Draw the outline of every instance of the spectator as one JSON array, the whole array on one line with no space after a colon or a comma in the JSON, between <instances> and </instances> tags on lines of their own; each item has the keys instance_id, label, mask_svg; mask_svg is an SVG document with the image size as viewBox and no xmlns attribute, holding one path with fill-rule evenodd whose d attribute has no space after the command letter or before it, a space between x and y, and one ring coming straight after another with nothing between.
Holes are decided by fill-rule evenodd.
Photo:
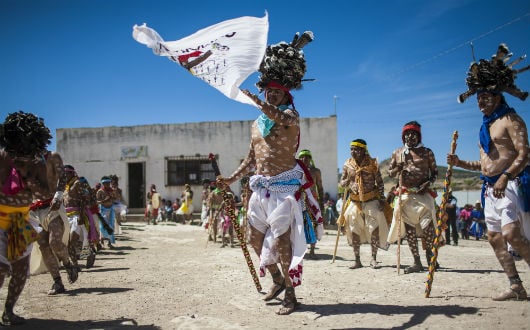
<instances>
[{"instance_id":1,"label":"spectator","mask_svg":"<svg viewBox=\"0 0 530 330\"><path fill-rule=\"evenodd\" d=\"M337 200L335 208L338 215L339 213L339 216L342 211L343 202L343 198L342 193L338 193L338 200Z\"/></svg>"},{"instance_id":2,"label":"spectator","mask_svg":"<svg viewBox=\"0 0 530 330\"><path fill-rule=\"evenodd\" d=\"M459 219L457 224L458 226L458 230L461 234L462 235L462 239L469 239L469 234L470 220L472 208L473 208L471 204L465 204L465 205L461 210L459 215Z\"/></svg>"},{"instance_id":3,"label":"spectator","mask_svg":"<svg viewBox=\"0 0 530 330\"><path fill-rule=\"evenodd\" d=\"M194 210L193 205L193 192L189 184L185 184L185 191L181 194L182 202L180 208L176 212L179 221L184 224L188 220L192 225L192 215Z\"/></svg>"},{"instance_id":4,"label":"spectator","mask_svg":"<svg viewBox=\"0 0 530 330\"><path fill-rule=\"evenodd\" d=\"M327 225L334 225L335 223L336 218L335 209L335 202L330 196L328 192L327 191L324 195L324 205L325 221Z\"/></svg>"},{"instance_id":5,"label":"spectator","mask_svg":"<svg viewBox=\"0 0 530 330\"><path fill-rule=\"evenodd\" d=\"M458 244L457 215L457 199L452 195L452 191L449 191L447 202L445 210L446 210L447 218L445 234L446 244L450 245L452 237L453 245L457 246Z\"/></svg>"},{"instance_id":6,"label":"spectator","mask_svg":"<svg viewBox=\"0 0 530 330\"><path fill-rule=\"evenodd\" d=\"M172 218L171 216L172 221L177 222L177 217L176 212L180 207L181 205L180 198L176 198L173 204L172 205L173 212L172 213Z\"/></svg>"},{"instance_id":7,"label":"spectator","mask_svg":"<svg viewBox=\"0 0 530 330\"><path fill-rule=\"evenodd\" d=\"M164 204L164 221L170 221L173 217L173 206L171 203L171 199L167 199L165 203Z\"/></svg>"},{"instance_id":8,"label":"spectator","mask_svg":"<svg viewBox=\"0 0 530 330\"><path fill-rule=\"evenodd\" d=\"M469 231L473 237L474 236L477 240L484 236L485 216L482 207L481 203L478 199L475 204L475 207L471 213L470 218L470 219L472 223Z\"/></svg>"}]
</instances>

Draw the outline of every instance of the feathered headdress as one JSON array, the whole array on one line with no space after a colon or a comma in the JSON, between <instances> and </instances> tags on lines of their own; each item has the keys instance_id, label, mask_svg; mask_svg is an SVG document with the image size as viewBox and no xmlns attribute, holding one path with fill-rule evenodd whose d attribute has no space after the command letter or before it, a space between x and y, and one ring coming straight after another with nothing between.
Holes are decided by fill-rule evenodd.
<instances>
[{"instance_id":1,"label":"feathered headdress","mask_svg":"<svg viewBox=\"0 0 530 330\"><path fill-rule=\"evenodd\" d=\"M293 89L300 89L302 86L302 80L306 72L306 63L302 49L306 45L315 39L311 31L306 31L300 36L297 32L291 43L281 42L274 45L269 45L266 49L265 55L259 69L260 74L260 79L256 84L260 92L264 90L270 82L275 82L290 90Z\"/></svg>"},{"instance_id":2,"label":"feathered headdress","mask_svg":"<svg viewBox=\"0 0 530 330\"><path fill-rule=\"evenodd\" d=\"M512 67L525 59L526 55L522 56L507 65L507 63L513 55L509 50L506 44L501 43L498 48L496 54L494 54L490 60L481 59L478 63L472 61L467 74L466 83L468 87L468 91L458 96L458 102L463 103L469 97L480 91L486 91L496 93L500 93L505 92L514 96L524 101L528 96L528 92L523 92L515 85L515 81L517 74L530 69L530 65L518 70Z\"/></svg>"},{"instance_id":3,"label":"feathered headdress","mask_svg":"<svg viewBox=\"0 0 530 330\"><path fill-rule=\"evenodd\" d=\"M26 113L22 111L12 113L8 114L3 124L0 125L0 147L11 153L20 155L31 156L42 154L46 151L52 137L49 130L45 125L43 119L31 113Z\"/></svg>"}]
</instances>

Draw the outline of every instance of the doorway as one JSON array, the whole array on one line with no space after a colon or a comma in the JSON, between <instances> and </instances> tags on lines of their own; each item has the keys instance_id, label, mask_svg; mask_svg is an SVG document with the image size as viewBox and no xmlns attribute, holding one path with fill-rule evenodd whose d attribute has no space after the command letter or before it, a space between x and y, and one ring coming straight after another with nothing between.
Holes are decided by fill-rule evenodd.
<instances>
[{"instance_id":1,"label":"doorway","mask_svg":"<svg viewBox=\"0 0 530 330\"><path fill-rule=\"evenodd\" d=\"M145 208L145 162L140 162L138 163L128 163L128 194L129 208L138 208L142 209Z\"/></svg>"}]
</instances>

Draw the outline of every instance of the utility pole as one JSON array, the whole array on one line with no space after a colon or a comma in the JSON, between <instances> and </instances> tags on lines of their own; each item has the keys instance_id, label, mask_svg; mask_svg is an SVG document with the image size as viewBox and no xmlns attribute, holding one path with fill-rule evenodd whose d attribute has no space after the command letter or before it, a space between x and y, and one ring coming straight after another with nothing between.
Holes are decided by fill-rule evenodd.
<instances>
[{"instance_id":1,"label":"utility pole","mask_svg":"<svg viewBox=\"0 0 530 330\"><path fill-rule=\"evenodd\" d=\"M333 96L334 100L334 114L332 115L336 117L337 115L336 107L337 103L338 96L336 95Z\"/></svg>"}]
</instances>

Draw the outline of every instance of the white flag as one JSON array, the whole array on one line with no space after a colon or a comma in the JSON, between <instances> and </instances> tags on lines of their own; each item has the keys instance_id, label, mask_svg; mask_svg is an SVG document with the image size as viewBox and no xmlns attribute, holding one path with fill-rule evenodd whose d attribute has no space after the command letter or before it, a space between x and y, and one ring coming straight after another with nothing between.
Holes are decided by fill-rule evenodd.
<instances>
[{"instance_id":1,"label":"white flag","mask_svg":"<svg viewBox=\"0 0 530 330\"><path fill-rule=\"evenodd\" d=\"M182 66L195 76L203 80L230 98L240 102L255 105L253 101L241 92L239 87L248 76L257 71L262 61L267 44L268 24L267 12L263 18L251 17L242 17L225 21L198 31L192 35L176 41L164 41L157 32L144 24L140 26L134 25L133 30L133 38L137 41L152 49L155 54L162 56L166 56L171 60Z\"/></svg>"}]
</instances>

